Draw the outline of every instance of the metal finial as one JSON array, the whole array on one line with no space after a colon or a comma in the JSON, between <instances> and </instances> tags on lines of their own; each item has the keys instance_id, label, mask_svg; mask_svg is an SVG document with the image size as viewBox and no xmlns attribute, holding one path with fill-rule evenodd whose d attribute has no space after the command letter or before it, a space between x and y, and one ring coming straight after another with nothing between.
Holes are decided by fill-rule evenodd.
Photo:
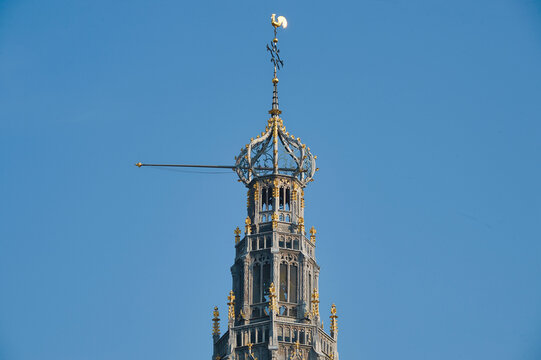
<instances>
[{"instance_id":1,"label":"metal finial","mask_svg":"<svg viewBox=\"0 0 541 360\"><path fill-rule=\"evenodd\" d=\"M310 230L310 238L311 242L315 244L316 240L316 234L317 232L314 226L312 226Z\"/></svg>"},{"instance_id":2,"label":"metal finial","mask_svg":"<svg viewBox=\"0 0 541 360\"><path fill-rule=\"evenodd\" d=\"M240 241L240 237L241 231L239 227L237 226L235 230L234 229L235 239L235 244L236 244Z\"/></svg>"},{"instance_id":3,"label":"metal finial","mask_svg":"<svg viewBox=\"0 0 541 360\"><path fill-rule=\"evenodd\" d=\"M332 304L331 309L331 313L330 317L331 321L330 329L331 333L331 336L334 336L337 332L338 330L337 321L336 319L338 318L335 304Z\"/></svg>"},{"instance_id":4,"label":"metal finial","mask_svg":"<svg viewBox=\"0 0 541 360\"><path fill-rule=\"evenodd\" d=\"M271 311L275 313L278 313L278 305L276 299L276 291L275 287L274 282L272 282L269 288L269 311Z\"/></svg>"},{"instance_id":5,"label":"metal finial","mask_svg":"<svg viewBox=\"0 0 541 360\"><path fill-rule=\"evenodd\" d=\"M245 220L245 231L246 235L250 235L251 233L251 220L249 216L247 216Z\"/></svg>"},{"instance_id":6,"label":"metal finial","mask_svg":"<svg viewBox=\"0 0 541 360\"><path fill-rule=\"evenodd\" d=\"M319 318L319 294L317 289L314 289L312 295L312 302L311 300L312 306L312 315L317 318L318 316Z\"/></svg>"},{"instance_id":7,"label":"metal finial","mask_svg":"<svg viewBox=\"0 0 541 360\"><path fill-rule=\"evenodd\" d=\"M235 296L233 291L231 290L228 297L227 296L228 301L227 306L228 304L228 319L235 319L235 308L234 310L235 304Z\"/></svg>"},{"instance_id":8,"label":"metal finial","mask_svg":"<svg viewBox=\"0 0 541 360\"><path fill-rule=\"evenodd\" d=\"M218 307L215 307L213 313L214 318L212 319L213 321L213 335L220 335L220 321Z\"/></svg>"}]
</instances>

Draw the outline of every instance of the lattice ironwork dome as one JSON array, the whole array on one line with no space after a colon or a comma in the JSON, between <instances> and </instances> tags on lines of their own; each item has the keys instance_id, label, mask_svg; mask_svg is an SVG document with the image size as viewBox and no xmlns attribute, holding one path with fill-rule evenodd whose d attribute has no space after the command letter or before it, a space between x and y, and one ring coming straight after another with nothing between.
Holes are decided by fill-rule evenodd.
<instances>
[{"instance_id":1,"label":"lattice ironwork dome","mask_svg":"<svg viewBox=\"0 0 541 360\"><path fill-rule=\"evenodd\" d=\"M273 102L273 109L269 112L274 113L269 120L264 132L259 135L243 148L240 153L236 158L236 172L243 183L247 185L255 179L265 176L275 174L290 176L296 178L304 186L312 180L317 169L316 167L315 156L311 154L309 147L301 143L300 138L296 138L287 132L282 120L278 115L280 111L275 107Z\"/></svg>"}]
</instances>

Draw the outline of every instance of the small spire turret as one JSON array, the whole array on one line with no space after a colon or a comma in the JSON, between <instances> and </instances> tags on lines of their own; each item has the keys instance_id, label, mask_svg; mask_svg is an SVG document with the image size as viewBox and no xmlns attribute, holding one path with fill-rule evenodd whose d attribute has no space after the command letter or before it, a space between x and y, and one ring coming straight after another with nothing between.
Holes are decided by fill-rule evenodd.
<instances>
[{"instance_id":1,"label":"small spire turret","mask_svg":"<svg viewBox=\"0 0 541 360\"><path fill-rule=\"evenodd\" d=\"M213 316L214 316L212 320L213 322L213 333L212 331L213 336L217 336L219 339L220 335L220 323L219 312L218 307L214 307Z\"/></svg>"},{"instance_id":2,"label":"small spire turret","mask_svg":"<svg viewBox=\"0 0 541 360\"><path fill-rule=\"evenodd\" d=\"M337 319L338 318L335 304L332 304L331 309L331 313L330 317L331 321L330 328L331 336L334 337L335 337L338 331L337 322L336 318Z\"/></svg>"}]
</instances>

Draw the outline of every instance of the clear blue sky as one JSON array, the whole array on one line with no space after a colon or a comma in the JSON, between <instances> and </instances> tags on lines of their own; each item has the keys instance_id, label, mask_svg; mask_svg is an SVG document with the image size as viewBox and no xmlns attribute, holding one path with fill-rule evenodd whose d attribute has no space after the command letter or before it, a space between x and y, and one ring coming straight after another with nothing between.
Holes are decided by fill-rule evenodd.
<instances>
[{"instance_id":1,"label":"clear blue sky","mask_svg":"<svg viewBox=\"0 0 541 360\"><path fill-rule=\"evenodd\" d=\"M229 269L233 261L234 228L245 219L246 190L232 172L204 174L133 167L136 161L229 164L242 146L264 128L271 102L271 67L264 46L273 37L268 17L273 12L287 16L290 26L279 35L285 67L280 76L280 102L286 127L318 155L319 174L306 191L306 225L318 228L317 257L322 268L320 293L327 327L330 303L336 302L339 314L339 349L342 359L539 360L541 351L541 0L526 0L200 1L131 1L2 0L0 8L0 360L137 360L210 359L211 350L211 309L218 304L223 312L231 282Z\"/></svg>"}]
</instances>

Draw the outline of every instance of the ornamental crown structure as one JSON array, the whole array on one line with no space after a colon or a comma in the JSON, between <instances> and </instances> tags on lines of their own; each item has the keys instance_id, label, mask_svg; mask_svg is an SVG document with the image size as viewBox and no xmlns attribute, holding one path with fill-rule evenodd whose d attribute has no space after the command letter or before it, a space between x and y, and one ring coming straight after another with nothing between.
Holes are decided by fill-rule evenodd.
<instances>
[{"instance_id":1,"label":"ornamental crown structure","mask_svg":"<svg viewBox=\"0 0 541 360\"><path fill-rule=\"evenodd\" d=\"M317 170L314 157L309 148L287 132L280 116L277 87L278 83L277 72L283 64L277 45L278 41L276 34L278 28L288 26L285 17L272 15L271 22L274 29L274 38L267 47L274 67L272 109L265 130L241 149L233 168L247 188L247 213L244 236L238 226L234 231L235 257L231 270L232 276L232 289L227 298L228 311L227 330L221 336L219 312L216 307L213 312L213 360L338 360L337 339L337 312L334 303L330 313L330 334L324 331L319 309L319 280L320 268L316 261L316 231L313 226L307 235L304 217L304 188L312 180Z\"/></svg>"},{"instance_id":2,"label":"ornamental crown structure","mask_svg":"<svg viewBox=\"0 0 541 360\"><path fill-rule=\"evenodd\" d=\"M254 139L254 138L241 150L239 155L235 158L236 162L236 171L239 177L244 184L248 185L253 181L269 175L284 175L297 179L300 185L303 187L312 180L317 169L315 165L316 157L311 154L309 147L302 143L300 139L287 132L282 120L279 116L281 112L278 107L277 80L274 84L274 91L272 108L269 112L271 116L264 131Z\"/></svg>"}]
</instances>

